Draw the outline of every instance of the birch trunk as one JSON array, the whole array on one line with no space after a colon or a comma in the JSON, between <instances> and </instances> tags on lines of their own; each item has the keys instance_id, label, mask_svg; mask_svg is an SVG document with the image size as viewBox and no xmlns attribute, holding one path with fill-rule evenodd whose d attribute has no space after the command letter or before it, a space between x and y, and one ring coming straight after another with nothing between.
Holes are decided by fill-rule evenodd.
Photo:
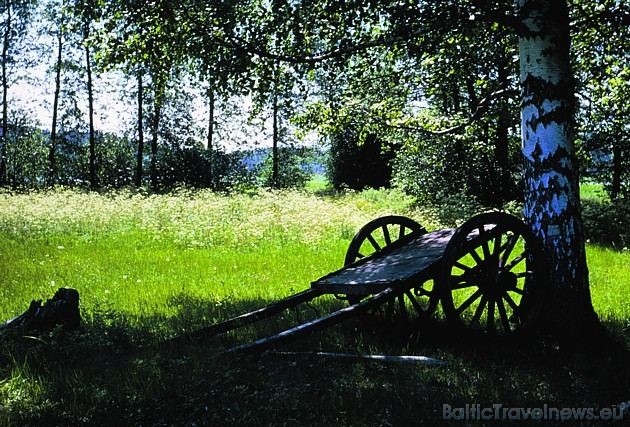
<instances>
[{"instance_id":1,"label":"birch trunk","mask_svg":"<svg viewBox=\"0 0 630 427\"><path fill-rule=\"evenodd\" d=\"M89 21L84 24L84 37L87 81L89 125L89 162L90 186L92 190L98 188L96 166L96 141L94 125L94 109L93 86L91 62L91 55L90 48L86 41L89 39Z\"/></svg>"},{"instance_id":2,"label":"birch trunk","mask_svg":"<svg viewBox=\"0 0 630 427\"><path fill-rule=\"evenodd\" d=\"M156 83L154 101L154 107L151 128L151 148L150 171L151 186L153 190L157 190L159 185L158 178L157 162L158 150L159 128L165 93L164 94L165 88L163 83L160 81Z\"/></svg>"},{"instance_id":3,"label":"birch trunk","mask_svg":"<svg viewBox=\"0 0 630 427\"><path fill-rule=\"evenodd\" d=\"M215 119L214 121L215 107L215 96L214 89L211 85L208 91L208 99L209 105L208 122L207 145L207 150L209 157L209 180L211 188L214 188L214 156L213 149L214 151L213 142L214 127Z\"/></svg>"},{"instance_id":4,"label":"birch trunk","mask_svg":"<svg viewBox=\"0 0 630 427\"><path fill-rule=\"evenodd\" d=\"M53 104L52 121L50 139L48 158L48 166L49 184L52 185L56 182L57 173L56 168L56 150L57 128L57 123L59 100L60 96L61 78L62 59L63 39L62 29L63 27L63 20L59 26L59 32L57 36L57 41L58 49L55 67L55 88Z\"/></svg>"},{"instance_id":5,"label":"birch trunk","mask_svg":"<svg viewBox=\"0 0 630 427\"><path fill-rule=\"evenodd\" d=\"M519 0L519 10L524 26L519 38L520 66L520 79L522 90L521 125L524 162L524 216L531 229L543 242L548 252L552 273L547 309L547 322L561 342L569 346L588 346L589 333L598 330L599 324L591 303L579 193L578 166L574 148L573 127L574 104L572 75L569 60L569 31L568 10L565 0Z\"/></svg>"},{"instance_id":6,"label":"birch trunk","mask_svg":"<svg viewBox=\"0 0 630 427\"><path fill-rule=\"evenodd\" d=\"M621 188L623 168L623 151L621 145L623 142L619 139L623 138L618 136L623 134L616 126L615 128L615 132L610 139L612 147L612 175L610 195L611 199L614 201L618 199L621 192Z\"/></svg>"},{"instance_id":7,"label":"birch trunk","mask_svg":"<svg viewBox=\"0 0 630 427\"><path fill-rule=\"evenodd\" d=\"M496 132L496 137L494 151L495 160L498 168L496 178L500 185L500 190L501 194L499 198L502 203L506 201L509 195L513 190L511 183L509 164L509 134L510 116L509 105L506 99L499 100L499 108ZM507 67L507 58L503 54L498 61L497 73L499 83L502 88L507 88L509 85L509 77Z\"/></svg>"},{"instance_id":8,"label":"birch trunk","mask_svg":"<svg viewBox=\"0 0 630 427\"><path fill-rule=\"evenodd\" d=\"M139 188L142 184L143 168L144 144L143 113L143 86L142 73L138 70L137 83L138 87L137 100L137 122L138 140L136 158L135 185Z\"/></svg>"},{"instance_id":9,"label":"birch trunk","mask_svg":"<svg viewBox=\"0 0 630 427\"><path fill-rule=\"evenodd\" d=\"M273 97L273 119L272 154L272 188L279 188L279 164L278 141L279 137L278 132L279 132L278 119L279 108L278 103L277 83L275 83Z\"/></svg>"},{"instance_id":10,"label":"birch trunk","mask_svg":"<svg viewBox=\"0 0 630 427\"><path fill-rule=\"evenodd\" d=\"M2 134L0 142L0 185L7 183L7 165L8 123L8 75L7 64L9 57L9 49L11 33L13 31L12 26L11 4L6 4L7 17L5 23L2 54L2 87L3 93L2 116Z\"/></svg>"}]
</instances>

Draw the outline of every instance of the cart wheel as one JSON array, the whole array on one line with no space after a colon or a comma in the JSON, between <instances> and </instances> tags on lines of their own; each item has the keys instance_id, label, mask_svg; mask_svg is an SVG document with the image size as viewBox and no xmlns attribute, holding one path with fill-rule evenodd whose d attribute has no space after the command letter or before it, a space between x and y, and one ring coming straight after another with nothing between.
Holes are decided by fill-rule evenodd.
<instances>
[{"instance_id":1,"label":"cart wheel","mask_svg":"<svg viewBox=\"0 0 630 427\"><path fill-rule=\"evenodd\" d=\"M409 238L412 234L419 236L427 232L425 228L415 221L403 216L391 215L381 217L369 222L359 230L352 240L347 251L344 264L346 266L378 252L388 247L402 238ZM423 316L427 312L431 312L436 308L438 301L437 295L426 289L420 283L417 287L406 291L388 304L386 308L388 315L406 319ZM348 300L351 305L358 302L367 295L350 295L343 298ZM419 302L420 297L429 297L428 309Z\"/></svg>"},{"instance_id":2,"label":"cart wheel","mask_svg":"<svg viewBox=\"0 0 630 427\"><path fill-rule=\"evenodd\" d=\"M543 249L538 240L521 220L505 213L487 213L473 217L456 230L444 253L442 270L436 284L447 320L456 326L466 328L474 333L490 337L514 337L529 329L534 323L542 305L549 275Z\"/></svg>"}]
</instances>

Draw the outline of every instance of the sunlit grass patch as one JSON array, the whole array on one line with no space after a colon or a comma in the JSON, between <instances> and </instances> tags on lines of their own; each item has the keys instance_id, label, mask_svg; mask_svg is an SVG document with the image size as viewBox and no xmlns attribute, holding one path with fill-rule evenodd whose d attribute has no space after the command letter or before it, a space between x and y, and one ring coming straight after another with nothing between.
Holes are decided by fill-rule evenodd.
<instances>
[{"instance_id":1,"label":"sunlit grass patch","mask_svg":"<svg viewBox=\"0 0 630 427\"><path fill-rule=\"evenodd\" d=\"M630 333L630 300L627 295L630 290L630 251L619 251L594 245L588 245L587 254L592 300L597 313L604 319L615 319L626 323Z\"/></svg>"},{"instance_id":2,"label":"sunlit grass patch","mask_svg":"<svg viewBox=\"0 0 630 427\"><path fill-rule=\"evenodd\" d=\"M74 333L49 333L40 341L20 337L0 342L0 425L278 425L293 419L301 425L394 425L437 424L442 403L486 401L504 403L560 402L567 406L618 403L627 396L628 374L623 366L565 361L562 355L539 349L468 348L438 327L444 322L429 325L441 344L403 341L405 331L382 312L368 318L356 318L283 346L287 350L339 351L394 354L420 354L447 360L446 368L290 358L271 355L254 358L216 358L216 353L227 346L240 344L316 317L347 303L327 295L300 309L217 338L173 346L168 340L306 289L313 280L341 267L352 236L367 222L382 215L404 214L431 230L443 228L442 217L459 223L467 216L456 210L440 216L439 207L419 207L398 191L375 190L324 195L320 193L290 191L227 195L198 191L149 196L131 191L96 194L64 190L20 195L0 194L0 319L7 319L25 310L32 298L49 298L60 285L79 289L84 328ZM630 312L627 296L630 253L587 246L594 307L612 331L628 342ZM518 242L506 262L523 252ZM384 233L376 242L384 245ZM427 298L418 298L425 308ZM494 241L487 248L494 253ZM475 262L462 260L464 266Z\"/></svg>"},{"instance_id":3,"label":"sunlit grass patch","mask_svg":"<svg viewBox=\"0 0 630 427\"><path fill-rule=\"evenodd\" d=\"M602 184L593 182L581 182L580 185L580 195L582 200L597 202L606 202L610 200Z\"/></svg>"}]
</instances>

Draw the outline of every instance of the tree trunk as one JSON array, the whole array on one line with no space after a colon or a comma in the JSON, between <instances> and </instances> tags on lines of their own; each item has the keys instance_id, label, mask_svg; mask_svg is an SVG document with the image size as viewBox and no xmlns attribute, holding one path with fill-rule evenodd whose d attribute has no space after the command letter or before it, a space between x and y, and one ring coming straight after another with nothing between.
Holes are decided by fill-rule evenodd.
<instances>
[{"instance_id":1,"label":"tree trunk","mask_svg":"<svg viewBox=\"0 0 630 427\"><path fill-rule=\"evenodd\" d=\"M623 140L620 136L622 132L616 132L610 136L612 145L612 178L610 196L613 201L619 198L621 190L621 179L623 171L623 156L621 144Z\"/></svg>"},{"instance_id":2,"label":"tree trunk","mask_svg":"<svg viewBox=\"0 0 630 427\"><path fill-rule=\"evenodd\" d=\"M0 141L0 185L7 184L7 149L8 139L7 135L8 131L8 84L7 65L9 53L9 49L10 37L12 29L11 14L11 9L10 4L6 4L7 16L6 24L4 32L2 56L2 85L3 93L2 116L2 133Z\"/></svg>"},{"instance_id":3,"label":"tree trunk","mask_svg":"<svg viewBox=\"0 0 630 427\"><path fill-rule=\"evenodd\" d=\"M89 162L90 186L92 190L98 188L96 168L96 143L94 125L94 116L93 93L91 61L90 49L86 42L85 47L87 80L88 102L89 124ZM89 38L89 23L85 23L84 36L84 42Z\"/></svg>"},{"instance_id":4,"label":"tree trunk","mask_svg":"<svg viewBox=\"0 0 630 427\"><path fill-rule=\"evenodd\" d=\"M158 186L157 155L158 153L158 144L159 126L163 104L164 93L165 89L163 84L156 81L154 101L154 108L151 127L151 148L150 171L151 186L153 190L157 190Z\"/></svg>"},{"instance_id":5,"label":"tree trunk","mask_svg":"<svg viewBox=\"0 0 630 427\"><path fill-rule=\"evenodd\" d=\"M499 192L502 196L500 201L504 203L512 189L511 181L509 171L509 135L508 135L510 120L509 104L505 99L499 100L499 112L497 124L495 147L494 153L498 171ZM505 61L506 57L500 57L498 64L498 81L501 88L507 88L509 84L507 71Z\"/></svg>"},{"instance_id":6,"label":"tree trunk","mask_svg":"<svg viewBox=\"0 0 630 427\"><path fill-rule=\"evenodd\" d=\"M144 136L143 127L143 87L142 74L139 70L137 78L138 89L137 108L137 121L138 139L136 159L136 164L135 183L136 187L140 187L142 185L143 167Z\"/></svg>"},{"instance_id":7,"label":"tree trunk","mask_svg":"<svg viewBox=\"0 0 630 427\"><path fill-rule=\"evenodd\" d=\"M61 28L63 27L60 23L59 32L57 36L58 48L58 53L55 68L56 75L55 80L55 86L52 122L50 138L48 161L48 166L49 184L54 184L57 176L56 165L56 149L57 127L58 106L59 102L61 79L63 37Z\"/></svg>"},{"instance_id":8,"label":"tree trunk","mask_svg":"<svg viewBox=\"0 0 630 427\"><path fill-rule=\"evenodd\" d=\"M563 345L578 347L589 346L588 337L594 337L599 324L591 302L579 193L578 166L574 148L573 127L574 104L572 75L569 60L569 29L568 10L565 0L519 0L519 15L523 20L523 32L519 35L520 77L522 88L522 150L524 157L524 216L531 229L542 241L550 258L551 278L547 309L547 322Z\"/></svg>"},{"instance_id":9,"label":"tree trunk","mask_svg":"<svg viewBox=\"0 0 630 427\"><path fill-rule=\"evenodd\" d=\"M207 149L209 157L209 179L211 187L214 188L214 175L213 164L214 160L213 149L214 120L215 108L215 96L214 91L211 86L208 90L209 111L208 118Z\"/></svg>"},{"instance_id":10,"label":"tree trunk","mask_svg":"<svg viewBox=\"0 0 630 427\"><path fill-rule=\"evenodd\" d=\"M272 188L279 188L279 169L278 146L278 116L279 110L278 103L277 82L274 87L273 100L273 129L272 152Z\"/></svg>"}]
</instances>

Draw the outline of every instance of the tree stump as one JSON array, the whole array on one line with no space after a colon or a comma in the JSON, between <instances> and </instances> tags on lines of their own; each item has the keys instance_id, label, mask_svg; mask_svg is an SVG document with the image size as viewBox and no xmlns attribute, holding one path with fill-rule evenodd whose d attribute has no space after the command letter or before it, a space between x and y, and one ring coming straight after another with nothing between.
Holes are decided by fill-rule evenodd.
<instances>
[{"instance_id":1,"label":"tree stump","mask_svg":"<svg viewBox=\"0 0 630 427\"><path fill-rule=\"evenodd\" d=\"M46 331L51 330L59 325L66 329L73 329L79 326L81 319L79 308L79 294L77 290L69 288L59 288L51 299L42 304L41 300L33 300L27 310L23 313L0 326L0 331L18 329L23 332L32 331Z\"/></svg>"}]
</instances>

